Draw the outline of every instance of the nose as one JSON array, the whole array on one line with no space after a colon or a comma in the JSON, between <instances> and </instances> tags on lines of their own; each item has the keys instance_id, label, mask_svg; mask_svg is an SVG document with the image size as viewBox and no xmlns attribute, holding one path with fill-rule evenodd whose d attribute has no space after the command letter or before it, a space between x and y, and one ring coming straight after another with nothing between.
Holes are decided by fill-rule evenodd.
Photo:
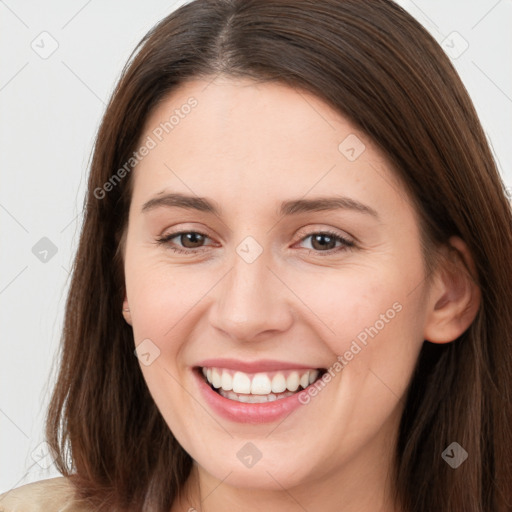
<instances>
[{"instance_id":1,"label":"nose","mask_svg":"<svg viewBox=\"0 0 512 512\"><path fill-rule=\"evenodd\" d=\"M209 312L210 325L237 341L245 341L262 340L286 331L293 324L293 317L291 299L293 295L276 275L276 271L270 268L268 259L264 253L250 264L237 254L234 257L231 269L220 283L215 287L214 300Z\"/></svg>"}]
</instances>

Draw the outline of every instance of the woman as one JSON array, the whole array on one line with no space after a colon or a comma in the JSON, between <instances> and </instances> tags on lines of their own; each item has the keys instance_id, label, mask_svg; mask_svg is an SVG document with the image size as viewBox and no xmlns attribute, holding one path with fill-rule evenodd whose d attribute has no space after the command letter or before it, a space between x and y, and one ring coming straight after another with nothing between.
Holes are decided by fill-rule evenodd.
<instances>
[{"instance_id":1,"label":"woman","mask_svg":"<svg viewBox=\"0 0 512 512\"><path fill-rule=\"evenodd\" d=\"M106 111L96 142L86 201L86 211L67 304L60 374L48 414L47 435L63 477L22 487L4 495L0 504L9 511L18 503L65 510L208 511L230 510L425 511L505 512L512 504L511 381L512 216L504 189L470 99L446 55L415 19L389 0L193 1L164 18L144 39L127 66Z\"/></svg>"}]
</instances>

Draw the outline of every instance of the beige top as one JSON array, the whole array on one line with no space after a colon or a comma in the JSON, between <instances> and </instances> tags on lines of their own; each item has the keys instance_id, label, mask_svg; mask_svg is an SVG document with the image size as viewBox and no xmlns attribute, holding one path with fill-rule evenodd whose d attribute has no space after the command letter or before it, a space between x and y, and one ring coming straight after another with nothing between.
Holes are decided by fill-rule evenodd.
<instances>
[{"instance_id":1,"label":"beige top","mask_svg":"<svg viewBox=\"0 0 512 512\"><path fill-rule=\"evenodd\" d=\"M0 512L91 512L92 509L83 503L78 503L74 498L74 488L66 477L58 477L26 484L6 492L0 495Z\"/></svg>"}]
</instances>

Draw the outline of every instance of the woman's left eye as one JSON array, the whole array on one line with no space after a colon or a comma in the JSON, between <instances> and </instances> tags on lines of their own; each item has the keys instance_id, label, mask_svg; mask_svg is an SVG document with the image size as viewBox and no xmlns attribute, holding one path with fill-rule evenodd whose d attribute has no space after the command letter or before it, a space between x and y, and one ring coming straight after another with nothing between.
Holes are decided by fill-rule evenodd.
<instances>
[{"instance_id":1,"label":"woman's left eye","mask_svg":"<svg viewBox=\"0 0 512 512\"><path fill-rule=\"evenodd\" d=\"M354 242L348 240L334 232L326 231L322 231L309 234L300 240L302 242L311 238L311 247L310 252L313 251L323 255L322 253L332 254L334 252L349 250L355 246ZM341 244L337 247L336 247L337 243ZM316 249L320 248L320 250Z\"/></svg>"},{"instance_id":2,"label":"woman's left eye","mask_svg":"<svg viewBox=\"0 0 512 512\"><path fill-rule=\"evenodd\" d=\"M177 253L183 253L187 254L200 252L205 249L204 243L207 239L211 239L206 234L194 231L183 231L169 234L157 239L156 242L162 245L166 245L172 250ZM354 242L346 239L336 233L328 231L318 231L310 234L302 238L299 242L303 242L308 239L311 239L311 247L308 252L314 252L318 254L326 253L328 255L338 251L349 250L355 246ZM170 242L176 238L179 240L180 246Z\"/></svg>"}]
</instances>

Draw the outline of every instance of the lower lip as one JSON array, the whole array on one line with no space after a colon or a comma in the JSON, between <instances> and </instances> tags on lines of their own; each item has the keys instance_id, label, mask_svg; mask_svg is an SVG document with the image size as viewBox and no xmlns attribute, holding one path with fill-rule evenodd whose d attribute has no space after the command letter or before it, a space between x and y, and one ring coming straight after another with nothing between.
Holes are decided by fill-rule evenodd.
<instances>
[{"instance_id":1,"label":"lower lip","mask_svg":"<svg viewBox=\"0 0 512 512\"><path fill-rule=\"evenodd\" d=\"M198 383L201 392L208 405L219 415L228 420L240 423L267 423L279 420L287 416L300 407L304 405L299 400L300 393L305 393L306 389L288 397L265 403L252 404L240 402L228 399L216 392L209 386L198 370L194 368L193 373Z\"/></svg>"}]
</instances>

